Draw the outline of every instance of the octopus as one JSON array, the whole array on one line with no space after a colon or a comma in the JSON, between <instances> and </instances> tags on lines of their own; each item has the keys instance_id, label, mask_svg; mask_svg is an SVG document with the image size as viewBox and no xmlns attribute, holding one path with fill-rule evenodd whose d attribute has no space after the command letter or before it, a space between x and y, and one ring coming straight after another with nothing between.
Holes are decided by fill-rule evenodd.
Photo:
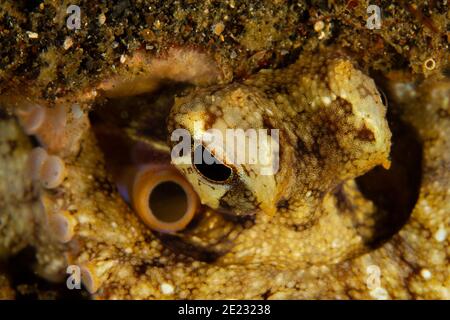
<instances>
[{"instance_id":1,"label":"octopus","mask_svg":"<svg viewBox=\"0 0 450 320\"><path fill-rule=\"evenodd\" d=\"M7 261L26 248L32 248L33 272L50 283L71 283L70 270L79 270L81 283L91 299L450 299L449 231L450 227L450 80L445 68L448 61L448 43L438 62L426 60L421 70L377 69L377 62L365 61L340 38L326 43L332 25L314 24L315 35L306 36L301 48L294 56L284 53L267 63L269 49L265 37L255 34L256 22L248 22L239 44L256 53L248 65L245 58L228 58L206 41L197 46L182 44L149 15L154 29L162 30L162 38L169 43L156 52L140 47L121 55L112 72L101 71L77 81L55 89L45 79L56 72L54 48L41 54L47 63L35 78L24 80L17 70L1 72L0 106L0 260ZM260 174L266 168L258 162L233 163L227 155L236 153L226 144L221 148L195 139L210 131L224 133L228 130L261 130L269 141L277 131L277 153L267 143L257 146L277 167L268 174ZM0 298L11 299L16 295L7 269L0 264ZM190 137L187 154L179 155L179 129ZM7 1L3 5L11 9L8 19L27 20L18 7ZM99 29L117 12L105 10L98 18ZM283 38L269 21L259 32ZM39 7L25 10L54 11L57 5L45 0ZM210 163L189 162L199 153L214 160ZM220 43L224 25L216 23L212 30ZM266 7L256 9L258 19L267 19ZM73 39L67 37L61 50L71 50ZM172 6L179 17L187 12ZM57 22L64 15L56 10ZM425 28L431 22L423 16ZM387 39L379 38L380 48ZM146 29L146 37L154 32Z\"/></svg>"}]
</instances>

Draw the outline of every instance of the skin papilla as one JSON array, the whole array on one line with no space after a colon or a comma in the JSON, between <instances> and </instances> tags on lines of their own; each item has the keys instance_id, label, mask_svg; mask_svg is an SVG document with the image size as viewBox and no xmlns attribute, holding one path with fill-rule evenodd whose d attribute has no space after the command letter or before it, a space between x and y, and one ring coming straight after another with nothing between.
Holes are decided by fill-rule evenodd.
<instances>
[{"instance_id":1,"label":"skin papilla","mask_svg":"<svg viewBox=\"0 0 450 320\"><path fill-rule=\"evenodd\" d=\"M121 1L116 5L74 1L82 10L81 30L71 30L66 27L66 7L57 1L42 1L34 7L22 1L1 1L0 12L0 298L13 298L18 292L8 268L11 260L26 249L33 248L33 272L50 283L65 283L67 265L80 267L83 285L90 297L101 299L318 299L450 299L450 277L448 235L450 227L450 119L448 63L447 4L433 4L425 14L420 3L381 5L384 20L380 30L365 29L366 5L357 1L323 4L236 1L185 3L175 2ZM193 164L170 163L171 133L178 128L194 134L197 125L202 129L279 129L279 168L274 175L260 175L260 166L222 162L229 175L222 181L215 181ZM141 216L157 212L140 209L149 201L140 199L149 183L138 179L145 171L152 180L161 168L172 173L165 176L195 192L189 217L172 230L164 230L164 225Z\"/></svg>"}]
</instances>

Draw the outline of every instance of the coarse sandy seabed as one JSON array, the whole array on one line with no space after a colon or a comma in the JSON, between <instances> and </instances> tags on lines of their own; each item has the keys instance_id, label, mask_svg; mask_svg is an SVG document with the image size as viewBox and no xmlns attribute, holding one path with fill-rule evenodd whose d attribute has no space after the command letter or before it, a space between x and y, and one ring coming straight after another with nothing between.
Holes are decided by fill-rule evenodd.
<instances>
[{"instance_id":1,"label":"coarse sandy seabed","mask_svg":"<svg viewBox=\"0 0 450 320\"><path fill-rule=\"evenodd\" d=\"M450 229L450 14L448 1L373 1L382 11L381 29L366 29L368 1L164 1L126 0L98 3L87 1L0 0L0 299L23 298L174 299L450 299L449 233ZM256 166L219 164L212 169L170 163L170 133L179 127L193 133L196 120L203 129L280 129L280 167L276 175L260 175ZM66 289L67 265L80 268L83 290ZM72 30L66 26L69 5L78 5L81 11L80 29ZM182 195L167 189L154 199L149 196L163 178L182 188ZM157 207L173 214L182 202L186 206L182 217L156 217Z\"/></svg>"}]
</instances>

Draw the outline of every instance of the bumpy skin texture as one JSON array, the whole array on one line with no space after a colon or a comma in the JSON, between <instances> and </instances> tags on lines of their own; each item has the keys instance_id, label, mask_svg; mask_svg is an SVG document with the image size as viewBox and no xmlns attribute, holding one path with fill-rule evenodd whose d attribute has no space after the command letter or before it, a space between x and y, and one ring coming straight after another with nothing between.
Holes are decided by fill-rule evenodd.
<instances>
[{"instance_id":1,"label":"bumpy skin texture","mask_svg":"<svg viewBox=\"0 0 450 320\"><path fill-rule=\"evenodd\" d=\"M219 260L229 264L268 263L289 268L294 268L312 263L324 263L343 259L362 247L361 240L355 232L346 232L349 226L343 222L333 206L327 208L331 192L345 181L360 175L378 164L388 164L391 136L385 117L385 108L372 80L356 70L348 60L323 53L320 59L307 55L301 56L298 62L287 69L262 72L241 83L201 90L178 100L173 108L169 123L169 132L181 127L187 129L195 136L194 123L200 126L201 130L215 129L222 130L225 137L225 129L261 129L276 128L280 130L280 162L278 172L274 175L262 175L259 166L242 165L233 167L235 178L223 184L212 183L199 175L191 165L179 167L197 191L202 201L214 209L239 217L245 222L253 222L253 226L239 235L231 252ZM218 233L217 241L225 242L231 240ZM331 220L315 224L322 215ZM309 246L299 246L299 243L315 243ZM336 246L336 241L343 242ZM207 219L218 219L214 216Z\"/></svg>"},{"instance_id":2,"label":"bumpy skin texture","mask_svg":"<svg viewBox=\"0 0 450 320\"><path fill-rule=\"evenodd\" d=\"M43 198L39 199L39 192L29 177L29 171L27 167L27 159L31 149L31 143L13 118L1 122L0 126L2 134L1 139L1 155L2 165L0 171L1 180L0 189L0 211L1 215L0 232L0 260L6 260L9 256L17 253L31 243L36 249L36 255L37 265L35 271L48 280L61 280L63 276L62 272L65 268L65 259L63 255L63 248L61 244L54 240L50 232L42 204L45 200Z\"/></svg>"},{"instance_id":3,"label":"bumpy skin texture","mask_svg":"<svg viewBox=\"0 0 450 320\"><path fill-rule=\"evenodd\" d=\"M353 179L378 164L389 165L390 134L385 117L385 109L371 79L361 73L350 58L343 54L331 54L334 48L313 49L307 45L296 63L284 69L263 71L245 80L228 83L232 77L225 75L227 54L216 57L217 67L211 56L185 47L172 55L168 50L161 56L139 51L129 55L116 76L101 75L99 80L88 74L80 87L64 92L46 86L45 68L41 69L43 75L21 94L9 68L4 75L13 79L1 96L1 103L20 118L19 111L27 99L49 108L59 105L66 105L67 121L56 138L50 134L36 134L40 144L56 146L50 152L63 160L66 168L66 179L56 189L48 190L36 183L34 191L25 172L25 157L32 147L14 119L1 119L1 168L1 215L11 220L2 231L1 246L5 258L29 243L39 249L37 269L42 276L52 279L62 274L61 265L74 263L82 267L84 285L98 298L439 298L449 299L448 233L449 223L449 169L448 81L441 77L430 78L420 85L408 80L402 91L396 86L404 80L392 77L387 85L403 120L414 127L423 146L423 165L419 199L406 224L377 248L370 246L376 235L377 210L374 203L363 196ZM175 80L183 75L186 82L202 86L225 82L213 88L197 89L179 98L172 111L168 128L191 126L190 112L196 109L207 112L202 119L206 126L215 126L221 118L231 127L272 127L281 129L281 170L276 176L264 181L270 188L259 188L254 176L240 176L238 190L224 198L232 214L240 214L239 206L256 209L256 213L236 220L207 208L191 227L178 234L169 236L153 233L138 218L118 193L105 156L86 114L99 105L95 99L126 94L135 84L150 80L149 90L162 79ZM72 237L68 243L60 244L50 223L55 215L67 217ZM238 105L240 113L256 115L239 122L225 117ZM207 67L198 73L182 71L186 61ZM11 186L17 186L22 196L19 200L11 195ZM1 292L10 297L7 282L0 280ZM198 189L199 196L206 202L208 194ZM253 196L242 196L243 191L252 188ZM11 141L21 147L14 152L11 148ZM199 177L187 177L205 185ZM265 208L261 207L258 197L265 200ZM25 227L23 218L34 221ZM73 108L74 102L82 109Z\"/></svg>"},{"instance_id":4,"label":"bumpy skin texture","mask_svg":"<svg viewBox=\"0 0 450 320\"><path fill-rule=\"evenodd\" d=\"M374 213L374 206L362 196L351 179L378 164L388 165L390 134L385 117L385 109L372 81L354 68L346 58L330 56L325 50L318 61L305 54L298 62L285 70L262 72L242 82L214 89L215 101L220 107L233 109L238 104L237 112L253 111L248 123L227 123L228 126L280 127L281 164L279 173L267 179L275 179L273 204L277 209L273 216L258 211L248 219L229 220L213 209L207 209L194 226L173 236L154 234L141 222L116 191L114 184L105 168L105 162L92 131L81 121L78 145L74 153L72 144L57 152L64 160L68 176L56 190L40 189L40 199L48 216L64 212L72 217L74 236L66 246L68 262L82 267L85 286L99 298L262 298L377 298L446 297L447 266L446 241L431 243L419 238L438 231L424 221L417 225L414 219L420 219L420 205L403 230L380 249L368 253L367 238L362 237L354 226L355 217L370 226ZM170 128L178 117L187 128L191 119L183 113L197 109L207 111L205 125L214 126L222 117L216 115L211 122L209 89L202 89L183 97L175 104L169 123ZM367 285L367 269L371 264L380 267L383 286L372 292ZM358 212L340 210L333 190L339 185L349 202L359 207ZM433 216L444 229L448 224L445 208L439 208ZM419 273L424 267L435 277L429 282ZM246 188L252 188L252 179L246 181ZM298 121L282 121L297 116ZM208 196L199 191L200 199ZM428 260L422 256L434 253ZM434 205L442 205L447 201L439 201ZM438 98L436 104L447 102Z\"/></svg>"}]
</instances>

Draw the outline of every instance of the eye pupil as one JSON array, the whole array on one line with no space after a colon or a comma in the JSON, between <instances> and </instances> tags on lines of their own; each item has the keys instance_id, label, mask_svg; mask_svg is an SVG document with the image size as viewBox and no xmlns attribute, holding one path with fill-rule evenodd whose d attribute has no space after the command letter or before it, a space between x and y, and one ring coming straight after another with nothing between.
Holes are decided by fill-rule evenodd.
<instances>
[{"instance_id":1,"label":"eye pupil","mask_svg":"<svg viewBox=\"0 0 450 320\"><path fill-rule=\"evenodd\" d=\"M214 163L210 164L205 163L203 161L198 164L194 164L195 167L200 174L206 178L213 181L218 182L223 182L228 180L232 174L232 169L229 167L218 161L214 161ZM202 146L198 146L196 152L201 151L203 155L214 158L215 159L213 155L206 149Z\"/></svg>"},{"instance_id":2,"label":"eye pupil","mask_svg":"<svg viewBox=\"0 0 450 320\"><path fill-rule=\"evenodd\" d=\"M215 163L210 165L206 164L195 164L196 169L205 177L211 180L219 182L223 182L227 180L228 180L231 175L232 171L230 168L225 165L221 164L215 164Z\"/></svg>"}]
</instances>

